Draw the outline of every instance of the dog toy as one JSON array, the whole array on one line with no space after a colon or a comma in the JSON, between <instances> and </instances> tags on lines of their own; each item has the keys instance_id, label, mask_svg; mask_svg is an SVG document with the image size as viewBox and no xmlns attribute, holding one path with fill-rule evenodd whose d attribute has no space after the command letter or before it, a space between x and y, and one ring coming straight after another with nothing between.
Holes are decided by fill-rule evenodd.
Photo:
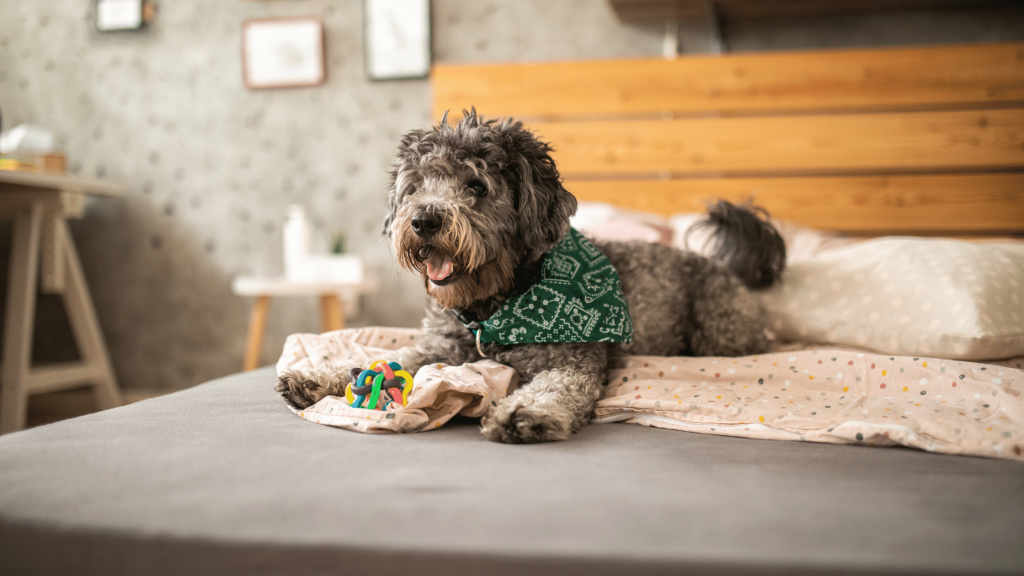
<instances>
[{"instance_id":1,"label":"dog toy","mask_svg":"<svg viewBox=\"0 0 1024 576\"><path fill-rule=\"evenodd\" d=\"M346 388L345 396L350 406L356 408L385 410L392 403L398 406L405 406L413 387L413 378L408 372L403 370L399 363L377 360L370 363L369 367L363 371L355 367L350 374L352 381Z\"/></svg>"}]
</instances>

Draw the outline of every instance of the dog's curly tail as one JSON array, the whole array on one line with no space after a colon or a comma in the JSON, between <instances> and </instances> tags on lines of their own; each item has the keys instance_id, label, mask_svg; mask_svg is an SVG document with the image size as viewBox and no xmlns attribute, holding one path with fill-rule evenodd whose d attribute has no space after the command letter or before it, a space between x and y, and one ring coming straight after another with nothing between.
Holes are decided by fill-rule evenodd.
<instances>
[{"instance_id":1,"label":"dog's curly tail","mask_svg":"<svg viewBox=\"0 0 1024 576\"><path fill-rule=\"evenodd\" d=\"M784 240L771 222L767 212L748 201L740 205L735 205L725 200L720 200L708 206L706 217L691 227L687 234L687 238L696 230L704 230L710 235L705 250L711 258L724 264L751 289L767 289L780 278L786 262L786 248Z\"/></svg>"}]
</instances>

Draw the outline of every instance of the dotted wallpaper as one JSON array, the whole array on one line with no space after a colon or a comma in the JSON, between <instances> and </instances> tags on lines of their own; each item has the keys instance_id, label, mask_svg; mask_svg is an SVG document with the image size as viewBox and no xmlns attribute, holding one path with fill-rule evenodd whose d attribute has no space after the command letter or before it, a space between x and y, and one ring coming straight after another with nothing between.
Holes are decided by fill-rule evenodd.
<instances>
[{"instance_id":1,"label":"dotted wallpaper","mask_svg":"<svg viewBox=\"0 0 1024 576\"><path fill-rule=\"evenodd\" d=\"M424 302L423 289L411 275L398 271L380 234L387 172L394 145L405 130L430 125L428 80L370 82L363 71L362 2L357 0L219 1L178 0L161 2L155 23L144 31L100 34L92 27L92 2L86 0L0 1L0 107L5 127L27 122L53 129L73 174L117 180L129 188L124 198L92 200L83 219L71 225L121 386L181 388L240 370L251 300L231 294L230 279L239 274L282 272L282 231L286 204L302 203L322 236L345 232L349 251L363 256L380 285L378 293L364 297L362 313L348 324L418 325ZM621 26L604 2L562 2L546 16L543 2L440 1L433 2L435 60L582 58L653 54L660 50L660 30ZM240 45L242 22L249 18L314 14L324 18L328 81L314 88L250 91L242 85ZM316 298L274 298L261 358L266 365L276 360L289 333L320 330ZM76 353L58 297L41 298L34 355L38 361L72 359ZM0 227L0 261L6 278L10 224ZM570 34L561 26L536 26L548 18L580 27Z\"/></svg>"},{"instance_id":2,"label":"dotted wallpaper","mask_svg":"<svg viewBox=\"0 0 1024 576\"><path fill-rule=\"evenodd\" d=\"M92 200L83 219L71 224L121 387L184 388L240 369L251 300L231 294L230 278L242 274L282 272L282 228L287 204L303 204L321 236L345 232L349 251L361 255L381 288L363 299L361 315L349 319L349 325L416 326L422 314L423 292L415 277L398 270L380 234L387 172L394 145L405 130L429 126L430 89L428 79L370 82L364 73L361 0L163 0L155 23L143 31L100 34L93 29L91 0L0 0L0 107L5 127L30 122L53 130L74 174L118 180L129 188L124 198ZM433 60L449 62L524 61L653 56L661 54L663 27L619 24L605 0L433 0ZM313 88L250 91L243 87L240 50L242 22L250 18L309 15L324 18L328 81ZM1019 39L1024 33L1002 14L977 13L963 34L930 31L959 29L964 17L911 18L899 31L869 19L816 23L813 34L791 24L782 40L773 27L725 29L727 43L747 49L814 47L823 27L836 33L869 32L870 43L894 43L919 21L913 42ZM262 351L264 365L276 361L288 333L319 330L316 298L275 298ZM37 360L69 360L76 353L57 297L41 297L34 354ZM685 26L682 47L687 51L705 51L709 38L703 26ZM10 225L0 224L0 265L6 278Z\"/></svg>"}]
</instances>

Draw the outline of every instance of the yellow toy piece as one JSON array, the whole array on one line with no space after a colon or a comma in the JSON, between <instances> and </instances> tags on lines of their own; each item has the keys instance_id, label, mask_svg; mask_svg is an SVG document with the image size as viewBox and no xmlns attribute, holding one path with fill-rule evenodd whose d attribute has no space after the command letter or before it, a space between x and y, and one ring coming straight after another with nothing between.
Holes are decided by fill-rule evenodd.
<instances>
[{"instance_id":1,"label":"yellow toy piece","mask_svg":"<svg viewBox=\"0 0 1024 576\"><path fill-rule=\"evenodd\" d=\"M413 378L406 370L396 370L394 373L396 378L401 378L404 380L405 384L402 390L402 405L404 406L408 404L408 396L411 392L413 388Z\"/></svg>"}]
</instances>

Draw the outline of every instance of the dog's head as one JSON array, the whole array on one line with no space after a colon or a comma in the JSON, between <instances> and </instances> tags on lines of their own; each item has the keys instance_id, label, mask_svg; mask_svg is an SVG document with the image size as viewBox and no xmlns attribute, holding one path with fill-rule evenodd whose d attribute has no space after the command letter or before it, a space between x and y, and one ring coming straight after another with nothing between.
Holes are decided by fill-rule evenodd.
<instances>
[{"instance_id":1,"label":"dog's head","mask_svg":"<svg viewBox=\"0 0 1024 576\"><path fill-rule=\"evenodd\" d=\"M520 123L510 119L485 121L473 109L453 128L444 118L433 130L412 130L401 140L391 173L384 233L391 238L400 265L422 275L428 294L443 307L465 309L475 302L507 292L513 285L517 268L539 261L568 231L570 217L576 212L576 199L562 187L560 176L550 155L551 148L537 138Z\"/></svg>"}]
</instances>

